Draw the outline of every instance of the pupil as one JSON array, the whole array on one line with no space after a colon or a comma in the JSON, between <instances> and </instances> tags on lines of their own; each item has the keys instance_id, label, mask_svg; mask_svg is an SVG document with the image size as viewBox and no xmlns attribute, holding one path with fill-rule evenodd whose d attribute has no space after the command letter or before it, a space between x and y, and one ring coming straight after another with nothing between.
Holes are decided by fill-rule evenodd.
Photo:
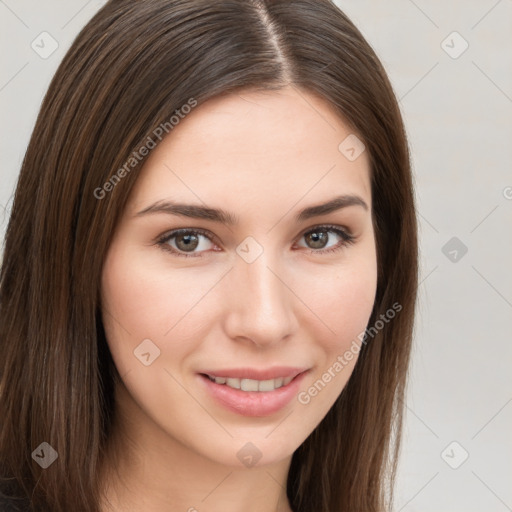
<instances>
[{"instance_id":1,"label":"pupil","mask_svg":"<svg viewBox=\"0 0 512 512\"><path fill-rule=\"evenodd\" d=\"M314 248L322 248L326 243L326 233L324 232L314 232L309 235L311 237Z\"/></svg>"},{"instance_id":2,"label":"pupil","mask_svg":"<svg viewBox=\"0 0 512 512\"><path fill-rule=\"evenodd\" d=\"M178 237L176 242L179 248L180 239L186 248L194 250L197 246L197 237L194 235L187 234L189 235L182 235Z\"/></svg>"}]
</instances>

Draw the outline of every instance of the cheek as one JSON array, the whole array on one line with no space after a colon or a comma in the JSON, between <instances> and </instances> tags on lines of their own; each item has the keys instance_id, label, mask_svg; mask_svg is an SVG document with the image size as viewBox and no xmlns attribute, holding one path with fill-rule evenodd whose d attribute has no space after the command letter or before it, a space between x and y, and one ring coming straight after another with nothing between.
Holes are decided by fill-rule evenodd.
<instances>
[{"instance_id":1,"label":"cheek","mask_svg":"<svg viewBox=\"0 0 512 512\"><path fill-rule=\"evenodd\" d=\"M143 258L138 256L137 251L119 251L116 246L112 247L104 265L102 286L103 294L103 304L128 331L154 328L171 321L167 316L170 311L174 311L179 302L176 294L169 292L174 289L181 290L181 285L176 279L170 280L160 272L156 272Z\"/></svg>"},{"instance_id":2,"label":"cheek","mask_svg":"<svg viewBox=\"0 0 512 512\"><path fill-rule=\"evenodd\" d=\"M377 283L377 266L371 250L362 257L356 256L345 264L341 264L328 270L320 268L314 273L309 272L306 278L302 280L299 294L306 299L307 306L316 315L316 336L312 336L321 346L323 352L331 355L344 349L366 328L374 305Z\"/></svg>"},{"instance_id":3,"label":"cheek","mask_svg":"<svg viewBox=\"0 0 512 512\"><path fill-rule=\"evenodd\" d=\"M172 318L168 317L169 312L174 310L173 298L175 294L167 293L164 298L164 290L170 288L164 278L156 276L142 260L137 258L137 252L126 249L122 250L114 242L109 251L103 268L102 285L102 299L103 319L107 340L114 359L120 371L127 371L132 368L135 362L133 351L146 339L152 340L160 350L162 334L171 326Z\"/></svg>"},{"instance_id":4,"label":"cheek","mask_svg":"<svg viewBox=\"0 0 512 512\"><path fill-rule=\"evenodd\" d=\"M190 277L181 272L165 272L163 268L155 266L151 259L144 255L143 251L119 250L113 245L104 265L102 289L104 306L126 330L138 336L148 336L152 334L160 338L186 313L187 305L195 299L199 299L201 290L191 286Z\"/></svg>"},{"instance_id":5,"label":"cheek","mask_svg":"<svg viewBox=\"0 0 512 512\"><path fill-rule=\"evenodd\" d=\"M168 363L166 354L172 354L172 359L178 363L195 350L201 338L200 333L201 325L192 311L197 304L201 304L201 311L204 311L206 301L200 301L219 277L215 275L191 277L188 272L170 271L157 264L142 251L129 249L113 243L107 256L103 270L102 289L103 321L109 346L116 364L125 371L139 366L133 351L145 340L150 339L160 351L159 359L155 359L155 367Z\"/></svg>"},{"instance_id":6,"label":"cheek","mask_svg":"<svg viewBox=\"0 0 512 512\"><path fill-rule=\"evenodd\" d=\"M360 271L354 270L335 280L335 285L336 293L327 302L326 307L332 318L332 328L339 336L339 341L346 341L348 337L351 339L365 329L369 319L374 304L376 289L376 274L369 268L365 268Z\"/></svg>"},{"instance_id":7,"label":"cheek","mask_svg":"<svg viewBox=\"0 0 512 512\"><path fill-rule=\"evenodd\" d=\"M314 429L318 423L327 413L341 393L351 376L358 359L362 336L367 326L374 304L377 282L377 273L376 262L371 256L366 259L360 259L357 264L340 267L328 277L324 274L308 278L306 283L309 287L308 305L319 319L309 326L311 338L315 343L313 350L316 364L312 373L305 381L297 397L305 428L310 431Z\"/></svg>"}]
</instances>

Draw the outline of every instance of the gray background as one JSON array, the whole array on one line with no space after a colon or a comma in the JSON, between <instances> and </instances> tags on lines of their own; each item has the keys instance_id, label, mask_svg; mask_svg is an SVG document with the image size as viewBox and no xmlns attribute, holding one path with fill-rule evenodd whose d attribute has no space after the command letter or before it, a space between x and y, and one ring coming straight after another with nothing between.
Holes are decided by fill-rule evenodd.
<instances>
[{"instance_id":1,"label":"gray background","mask_svg":"<svg viewBox=\"0 0 512 512\"><path fill-rule=\"evenodd\" d=\"M389 74L400 104L410 139L420 223L421 281L412 368L407 400L407 414L396 501L395 512L512 511L512 409L511 334L512 306L512 171L512 0L433 1L419 0L337 0L337 4L347 13L377 52ZM0 0L2 52L0 85L1 139L0 237L2 241L18 172L43 95L55 70L77 33L104 2L80 0L53 1ZM52 39L39 35L45 31L59 43L55 52L43 59L31 46L32 42L39 53L51 51Z\"/></svg>"}]
</instances>

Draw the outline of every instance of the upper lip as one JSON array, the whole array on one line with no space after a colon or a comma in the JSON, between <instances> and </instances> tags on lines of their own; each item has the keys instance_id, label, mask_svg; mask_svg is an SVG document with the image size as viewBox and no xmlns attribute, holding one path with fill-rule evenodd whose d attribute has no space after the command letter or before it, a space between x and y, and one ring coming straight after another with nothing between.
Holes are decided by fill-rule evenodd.
<instances>
[{"instance_id":1,"label":"upper lip","mask_svg":"<svg viewBox=\"0 0 512 512\"><path fill-rule=\"evenodd\" d=\"M308 370L308 368L288 367L283 366L277 367L278 366L264 369L250 368L246 367L242 368L220 369L216 370L208 370L200 373L214 377L234 378L258 380L269 380L284 377L282 378L290 377L294 378L298 375Z\"/></svg>"}]
</instances>

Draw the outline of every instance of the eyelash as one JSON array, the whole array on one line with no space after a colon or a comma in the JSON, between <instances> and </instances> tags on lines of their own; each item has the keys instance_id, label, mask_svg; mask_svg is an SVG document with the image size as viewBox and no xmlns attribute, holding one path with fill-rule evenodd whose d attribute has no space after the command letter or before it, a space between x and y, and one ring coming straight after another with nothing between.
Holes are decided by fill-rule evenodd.
<instances>
[{"instance_id":1,"label":"eyelash","mask_svg":"<svg viewBox=\"0 0 512 512\"><path fill-rule=\"evenodd\" d=\"M309 254L324 254L337 252L355 242L355 237L339 227L331 225L319 225L307 230L301 236L301 238L309 234L320 231L333 232L340 236L342 239L336 246L326 249L309 249ZM181 234L200 234L204 236L214 243L214 238L209 231L198 228L181 228L165 234L158 239L156 243L160 248L177 256L184 257L201 257L201 253L191 253L189 254L180 252L168 245L168 242L173 238Z\"/></svg>"}]
</instances>

